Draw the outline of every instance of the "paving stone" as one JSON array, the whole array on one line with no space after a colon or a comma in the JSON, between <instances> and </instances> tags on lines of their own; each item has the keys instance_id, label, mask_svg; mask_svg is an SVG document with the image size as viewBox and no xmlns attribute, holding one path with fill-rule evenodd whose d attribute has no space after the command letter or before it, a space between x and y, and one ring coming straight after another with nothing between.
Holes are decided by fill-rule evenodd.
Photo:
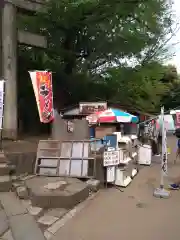
<instances>
[{"instance_id":1,"label":"paving stone","mask_svg":"<svg viewBox=\"0 0 180 240\"><path fill-rule=\"evenodd\" d=\"M15 181L17 182L13 182L12 185L14 189L15 191L17 187L23 186L23 182L19 181ZM12 178L11 178L12 180L14 179Z\"/></svg>"},{"instance_id":2,"label":"paving stone","mask_svg":"<svg viewBox=\"0 0 180 240\"><path fill-rule=\"evenodd\" d=\"M11 230L8 230L2 237L3 240L14 240L14 238L13 238Z\"/></svg>"},{"instance_id":3,"label":"paving stone","mask_svg":"<svg viewBox=\"0 0 180 240\"><path fill-rule=\"evenodd\" d=\"M37 219L38 218L43 214L43 209L38 207L29 206L28 208L28 212Z\"/></svg>"},{"instance_id":4,"label":"paving stone","mask_svg":"<svg viewBox=\"0 0 180 240\"><path fill-rule=\"evenodd\" d=\"M4 210L1 209L0 212L0 237L8 230L9 226L7 217Z\"/></svg>"},{"instance_id":5,"label":"paving stone","mask_svg":"<svg viewBox=\"0 0 180 240\"><path fill-rule=\"evenodd\" d=\"M67 212L68 210L64 208L56 208L52 209L49 209L46 213L46 215L53 216L59 218L63 217Z\"/></svg>"},{"instance_id":6,"label":"paving stone","mask_svg":"<svg viewBox=\"0 0 180 240\"><path fill-rule=\"evenodd\" d=\"M36 176L37 175L27 175L29 176L25 176L20 179L23 181L25 181L30 179Z\"/></svg>"},{"instance_id":7,"label":"paving stone","mask_svg":"<svg viewBox=\"0 0 180 240\"><path fill-rule=\"evenodd\" d=\"M12 183L9 175L5 176L0 176L0 192L7 192L11 189L12 185Z\"/></svg>"},{"instance_id":8,"label":"paving stone","mask_svg":"<svg viewBox=\"0 0 180 240\"><path fill-rule=\"evenodd\" d=\"M22 215L18 215L12 216L9 218L9 222L12 232L12 234L15 240L45 240L45 238L43 234L37 224L34 218L29 214L26 214Z\"/></svg>"},{"instance_id":9,"label":"paving stone","mask_svg":"<svg viewBox=\"0 0 180 240\"><path fill-rule=\"evenodd\" d=\"M49 227L50 226L59 219L59 218L47 215L43 215L45 216L40 217L38 221L38 223L43 224L41 225L45 225Z\"/></svg>"},{"instance_id":10,"label":"paving stone","mask_svg":"<svg viewBox=\"0 0 180 240\"><path fill-rule=\"evenodd\" d=\"M100 187L100 181L95 179L90 179L86 182L90 189L91 190L94 192L98 191Z\"/></svg>"},{"instance_id":11,"label":"paving stone","mask_svg":"<svg viewBox=\"0 0 180 240\"><path fill-rule=\"evenodd\" d=\"M25 206L23 206L22 202L21 202L15 194L16 193L10 192L8 193L0 193L0 201L2 205L3 206L7 216L9 217L10 216L18 215L27 213L27 210Z\"/></svg>"},{"instance_id":12,"label":"paving stone","mask_svg":"<svg viewBox=\"0 0 180 240\"><path fill-rule=\"evenodd\" d=\"M47 231L45 231L44 234L45 238L48 240L52 238L53 236L53 234Z\"/></svg>"},{"instance_id":13,"label":"paving stone","mask_svg":"<svg viewBox=\"0 0 180 240\"><path fill-rule=\"evenodd\" d=\"M19 198L22 199L28 199L29 197L28 190L26 186L18 186L16 189L16 193Z\"/></svg>"},{"instance_id":14,"label":"paving stone","mask_svg":"<svg viewBox=\"0 0 180 240\"><path fill-rule=\"evenodd\" d=\"M16 181L20 178L18 176L12 175L11 178L12 181Z\"/></svg>"},{"instance_id":15,"label":"paving stone","mask_svg":"<svg viewBox=\"0 0 180 240\"><path fill-rule=\"evenodd\" d=\"M52 234L55 234L59 229L60 228L63 226L61 219L59 220L53 224L51 225L53 226L51 226L46 230Z\"/></svg>"},{"instance_id":16,"label":"paving stone","mask_svg":"<svg viewBox=\"0 0 180 240\"><path fill-rule=\"evenodd\" d=\"M31 201L29 200L21 200L22 203L24 207L28 209L31 205Z\"/></svg>"},{"instance_id":17,"label":"paving stone","mask_svg":"<svg viewBox=\"0 0 180 240\"><path fill-rule=\"evenodd\" d=\"M73 209L66 214L62 219L60 219L50 226L47 230L48 231L53 234L55 234L59 229L60 228L70 219L76 214L77 210L75 207L74 209Z\"/></svg>"}]
</instances>

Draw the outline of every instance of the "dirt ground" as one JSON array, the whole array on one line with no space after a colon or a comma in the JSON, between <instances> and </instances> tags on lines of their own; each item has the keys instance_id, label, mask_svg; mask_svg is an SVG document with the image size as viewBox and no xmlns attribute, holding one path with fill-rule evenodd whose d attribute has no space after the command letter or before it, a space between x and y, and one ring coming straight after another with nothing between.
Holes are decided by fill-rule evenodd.
<instances>
[{"instance_id":1,"label":"dirt ground","mask_svg":"<svg viewBox=\"0 0 180 240\"><path fill-rule=\"evenodd\" d=\"M61 239L66 240L107 240L111 239L116 240L122 239L129 240L133 239L142 240L146 239L147 240L175 240L180 238L180 191L172 191L170 199L158 199L153 196L154 187L155 188L159 186L160 178L160 158L154 158L152 166L142 168L138 175L131 184L122 192L114 188L101 190L93 200L89 202L87 206L78 213L62 227L58 231L53 238L53 240L57 240ZM169 157L169 174L166 180L166 186L171 179L179 174L180 176L180 159L175 166L173 163L175 152L175 137L168 137L169 145L173 151Z\"/></svg>"}]
</instances>

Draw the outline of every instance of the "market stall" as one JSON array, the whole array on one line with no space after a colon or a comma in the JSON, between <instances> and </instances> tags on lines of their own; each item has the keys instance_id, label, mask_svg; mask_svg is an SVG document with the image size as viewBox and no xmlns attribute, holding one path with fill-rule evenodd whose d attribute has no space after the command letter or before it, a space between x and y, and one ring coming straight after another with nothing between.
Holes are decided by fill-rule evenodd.
<instances>
[{"instance_id":1,"label":"market stall","mask_svg":"<svg viewBox=\"0 0 180 240\"><path fill-rule=\"evenodd\" d=\"M113 108L103 111L94 113L86 117L88 121L92 128L94 128L95 138L101 138L105 141L106 145L105 152L104 150L103 156L104 162L104 166L106 170L106 182L114 184L118 186L124 187L128 186L131 181L138 171L134 164L137 156L135 139L137 139L136 135L123 136L123 124L128 123L132 123L136 124L139 120L138 117L118 109L111 109Z\"/></svg>"}]
</instances>

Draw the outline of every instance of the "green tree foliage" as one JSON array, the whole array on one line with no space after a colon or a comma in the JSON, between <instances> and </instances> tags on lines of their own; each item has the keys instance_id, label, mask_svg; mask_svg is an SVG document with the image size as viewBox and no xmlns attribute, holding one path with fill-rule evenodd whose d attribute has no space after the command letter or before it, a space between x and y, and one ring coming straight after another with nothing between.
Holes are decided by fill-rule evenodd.
<instances>
[{"instance_id":1,"label":"green tree foliage","mask_svg":"<svg viewBox=\"0 0 180 240\"><path fill-rule=\"evenodd\" d=\"M91 100L102 99L132 104L136 104L139 108L148 111L152 111L156 109L160 101L161 97L167 90L167 85L166 80L160 81L163 77L164 69L161 64L157 62L161 54L165 52L166 35L170 33L172 24L171 9L166 0L123 0L119 1L115 0L75 0L50 0L47 5L44 12L32 17L19 16L18 22L20 28L43 34L48 38L48 50L38 52L32 48L19 46L20 62L25 65L26 71L33 68L40 69L49 69L53 71L53 79L54 89L56 97L64 94L63 104L68 104L77 103L83 100ZM26 94L24 88L21 92L22 99ZM21 78L24 78L24 72L20 71Z\"/></svg>"},{"instance_id":2,"label":"green tree foliage","mask_svg":"<svg viewBox=\"0 0 180 240\"><path fill-rule=\"evenodd\" d=\"M161 104L164 105L167 110L170 109L172 109L180 106L180 77L178 73L177 72L176 68L172 65L169 65L165 67L165 71L164 78L163 76L162 82L168 85L169 89L168 93L164 95L161 101Z\"/></svg>"},{"instance_id":3,"label":"green tree foliage","mask_svg":"<svg viewBox=\"0 0 180 240\"><path fill-rule=\"evenodd\" d=\"M106 89L107 94L106 98L110 99L113 102L118 102L124 105L128 105L130 104L135 107L141 110L148 112L153 112L157 110L160 104L162 96L166 94L169 90L168 85L163 83L162 80L164 76L164 66L156 62L151 62L144 65L140 65L135 67L131 67L111 68L103 77L104 81L103 84Z\"/></svg>"}]
</instances>

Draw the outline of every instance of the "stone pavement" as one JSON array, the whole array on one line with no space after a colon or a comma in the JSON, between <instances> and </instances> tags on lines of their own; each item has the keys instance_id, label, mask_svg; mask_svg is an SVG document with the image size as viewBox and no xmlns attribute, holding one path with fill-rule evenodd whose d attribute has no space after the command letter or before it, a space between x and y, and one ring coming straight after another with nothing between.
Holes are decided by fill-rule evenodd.
<instances>
[{"instance_id":1,"label":"stone pavement","mask_svg":"<svg viewBox=\"0 0 180 240\"><path fill-rule=\"evenodd\" d=\"M108 239L118 240L122 238L126 240L134 239L143 240L157 240L161 239L168 240L179 240L179 229L180 209L179 205L180 197L180 191L172 192L171 199L157 199L153 197L153 192L154 188L159 186L160 176L160 167L159 158L155 158L151 167L142 167L138 175L127 189L120 189L114 188L101 190L94 197L87 200L68 212L67 209L52 209L46 210L42 208L32 206L31 201L27 200L19 200L14 192L4 193L0 193L0 240L46 240L44 239L57 240L61 239L66 240L93 240L91 239L104 240ZM175 165L172 164L175 155L174 152L170 156L169 171L169 175L166 181L180 174L180 161ZM175 138L169 138L172 150L175 145Z\"/></svg>"},{"instance_id":2,"label":"stone pavement","mask_svg":"<svg viewBox=\"0 0 180 240\"><path fill-rule=\"evenodd\" d=\"M77 179L73 179L69 178L64 181L59 177L54 177L50 179L47 177L37 177L33 175L19 178L22 180L13 182L13 188L14 192L0 192L0 239L9 240L29 240L31 239L36 240L41 240L50 239L57 231L64 221L64 219L69 219L76 211L71 206L68 201L69 197L73 199L74 192L84 189L86 194L84 196L84 190L79 197L76 193L76 198L73 206L87 198L91 195L92 192L97 190L99 186L99 181L95 180L89 180L86 182L82 182ZM33 199L32 192L28 196L28 192L35 188L40 189L39 192L42 192L45 186L45 193L47 193L48 199L41 197L37 203L37 205L33 205ZM67 184L68 195L65 191L67 202L69 203L65 204L64 195L59 195L55 202L54 196L57 198L56 193L60 194L61 190L65 188L64 184ZM51 208L44 208L44 206L47 206L47 202ZM53 208L54 200L57 208ZM78 208L82 205L79 203ZM43 194L44 197L44 191Z\"/></svg>"},{"instance_id":3,"label":"stone pavement","mask_svg":"<svg viewBox=\"0 0 180 240\"><path fill-rule=\"evenodd\" d=\"M178 240L180 235L179 236L180 204L180 191L172 191L172 196L168 199L158 199L152 196L154 188L159 186L160 178L160 170L159 157L154 162L151 167L144 167L133 181L129 187L122 192L118 189L113 188L101 190L93 200L89 202L89 204L57 231L51 240L57 240L61 239L66 240L107 240L111 239L116 240L123 239L128 240L135 239L142 240L146 239L147 240ZM180 161L175 165L171 164L174 158L174 151L169 157L169 176L166 182L174 176L180 175ZM174 141L170 142L171 148L174 148Z\"/></svg>"}]
</instances>

